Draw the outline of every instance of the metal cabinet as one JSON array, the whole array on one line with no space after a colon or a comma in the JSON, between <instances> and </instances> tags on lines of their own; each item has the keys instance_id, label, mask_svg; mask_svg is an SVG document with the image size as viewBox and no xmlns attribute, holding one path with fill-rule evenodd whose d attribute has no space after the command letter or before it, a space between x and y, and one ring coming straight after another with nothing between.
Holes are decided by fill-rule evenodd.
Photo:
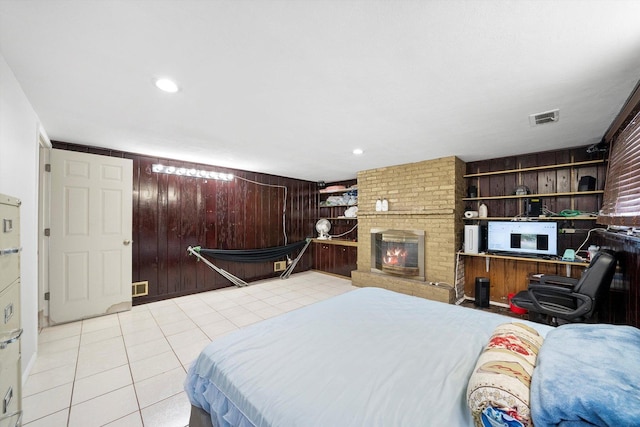
<instances>
[{"instance_id":1,"label":"metal cabinet","mask_svg":"<svg viewBox=\"0 0 640 427\"><path fill-rule=\"evenodd\" d=\"M20 225L19 200L5 195L0 195L0 427L12 427L21 425L21 364L20 337L22 333L20 321L20 237L19 233Z\"/></svg>"}]
</instances>

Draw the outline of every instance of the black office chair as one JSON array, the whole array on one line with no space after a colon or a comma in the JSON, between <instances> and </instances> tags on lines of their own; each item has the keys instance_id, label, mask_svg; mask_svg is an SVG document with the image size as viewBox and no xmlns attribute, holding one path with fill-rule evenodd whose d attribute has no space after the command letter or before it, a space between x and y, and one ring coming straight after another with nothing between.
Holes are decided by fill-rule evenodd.
<instances>
[{"instance_id":1,"label":"black office chair","mask_svg":"<svg viewBox=\"0 0 640 427\"><path fill-rule=\"evenodd\" d=\"M616 259L613 253L606 251L598 251L579 279L549 275L542 275L539 283L531 283L526 291L521 291L510 300L514 305L527 310L532 314L531 319L536 320L541 317L551 324L579 322L585 322L592 317L599 307L602 295L609 289L616 267Z\"/></svg>"}]
</instances>

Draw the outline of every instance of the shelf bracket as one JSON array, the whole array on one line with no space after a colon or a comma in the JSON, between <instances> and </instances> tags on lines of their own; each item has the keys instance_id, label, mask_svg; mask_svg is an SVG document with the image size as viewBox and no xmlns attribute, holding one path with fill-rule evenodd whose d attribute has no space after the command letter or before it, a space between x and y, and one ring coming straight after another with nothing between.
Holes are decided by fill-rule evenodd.
<instances>
[{"instance_id":1,"label":"shelf bracket","mask_svg":"<svg viewBox=\"0 0 640 427\"><path fill-rule=\"evenodd\" d=\"M571 265L567 264L565 265L566 269L566 277L571 277Z\"/></svg>"},{"instance_id":2,"label":"shelf bracket","mask_svg":"<svg viewBox=\"0 0 640 427\"><path fill-rule=\"evenodd\" d=\"M485 257L486 268L486 272L488 273L490 268L490 257Z\"/></svg>"}]
</instances>

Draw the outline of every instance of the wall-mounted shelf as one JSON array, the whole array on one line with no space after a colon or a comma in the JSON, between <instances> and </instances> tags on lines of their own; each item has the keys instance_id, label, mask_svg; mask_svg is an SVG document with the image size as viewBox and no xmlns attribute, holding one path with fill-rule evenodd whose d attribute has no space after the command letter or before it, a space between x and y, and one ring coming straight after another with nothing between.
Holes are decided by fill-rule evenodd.
<instances>
[{"instance_id":1,"label":"wall-mounted shelf","mask_svg":"<svg viewBox=\"0 0 640 427\"><path fill-rule=\"evenodd\" d=\"M574 162L551 165L539 166L496 171L486 172L482 172L466 174L462 177L466 178L487 176L496 175L516 173L523 172L540 171L544 170L565 168L570 167L577 167L595 165L604 163L606 161L603 159L597 159L599 160L594 160Z\"/></svg>"},{"instance_id":2,"label":"wall-mounted shelf","mask_svg":"<svg viewBox=\"0 0 640 427\"><path fill-rule=\"evenodd\" d=\"M348 208L353 206L357 206L357 204L353 204L349 205L348 204L332 205L326 205L320 204L319 207L322 208Z\"/></svg>"},{"instance_id":3,"label":"wall-mounted shelf","mask_svg":"<svg viewBox=\"0 0 640 427\"><path fill-rule=\"evenodd\" d=\"M343 193L351 191L357 191L357 186L352 186L348 187L335 189L330 190L324 189L319 190L319 194L328 194Z\"/></svg>"},{"instance_id":4,"label":"wall-mounted shelf","mask_svg":"<svg viewBox=\"0 0 640 427\"><path fill-rule=\"evenodd\" d=\"M534 217L523 219L517 220L513 222L541 221L559 221L563 220L567 221L574 220L589 220L591 221L596 220L596 216L584 215L580 215L576 216L554 216ZM513 221L515 217L486 217L482 218L478 217L474 217L470 218L464 217L463 220L468 221L486 221L490 220Z\"/></svg>"},{"instance_id":5,"label":"wall-mounted shelf","mask_svg":"<svg viewBox=\"0 0 640 427\"><path fill-rule=\"evenodd\" d=\"M509 260L541 263L566 265L586 267L589 265L587 262L567 261L550 259L534 258L525 257L509 256L482 253L478 254L468 253L461 253L461 255L468 256L488 258L492 258Z\"/></svg>"},{"instance_id":6,"label":"wall-mounted shelf","mask_svg":"<svg viewBox=\"0 0 640 427\"><path fill-rule=\"evenodd\" d=\"M356 220L359 218L355 217L348 217L341 216L337 217L324 217L322 218L326 219L330 221L337 220Z\"/></svg>"},{"instance_id":7,"label":"wall-mounted shelf","mask_svg":"<svg viewBox=\"0 0 640 427\"><path fill-rule=\"evenodd\" d=\"M348 240L336 239L322 239L314 238L311 240L315 243L318 243L330 245L345 246L357 247L358 243L353 241Z\"/></svg>"},{"instance_id":8,"label":"wall-mounted shelf","mask_svg":"<svg viewBox=\"0 0 640 427\"><path fill-rule=\"evenodd\" d=\"M478 201L487 200L510 199L539 198L546 197L576 196L583 196L599 194L603 194L605 192L602 190L595 190L593 191L567 192L548 193L538 194L514 195L509 195L491 196L468 198L463 198L464 201Z\"/></svg>"}]
</instances>

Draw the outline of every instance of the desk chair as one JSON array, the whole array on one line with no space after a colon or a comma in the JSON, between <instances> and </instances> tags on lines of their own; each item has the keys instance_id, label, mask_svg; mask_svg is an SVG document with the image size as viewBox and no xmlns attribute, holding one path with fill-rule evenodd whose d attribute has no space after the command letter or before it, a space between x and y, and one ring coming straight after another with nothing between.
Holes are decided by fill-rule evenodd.
<instances>
[{"instance_id":1,"label":"desk chair","mask_svg":"<svg viewBox=\"0 0 640 427\"><path fill-rule=\"evenodd\" d=\"M515 306L528 310L531 314L544 316L547 322L556 325L560 323L585 322L593 316L599 305L602 296L609 288L615 272L616 259L612 252L605 251L598 251L579 279L549 275L542 275L539 283L531 283L526 291L522 291L515 295L511 301Z\"/></svg>"}]
</instances>

